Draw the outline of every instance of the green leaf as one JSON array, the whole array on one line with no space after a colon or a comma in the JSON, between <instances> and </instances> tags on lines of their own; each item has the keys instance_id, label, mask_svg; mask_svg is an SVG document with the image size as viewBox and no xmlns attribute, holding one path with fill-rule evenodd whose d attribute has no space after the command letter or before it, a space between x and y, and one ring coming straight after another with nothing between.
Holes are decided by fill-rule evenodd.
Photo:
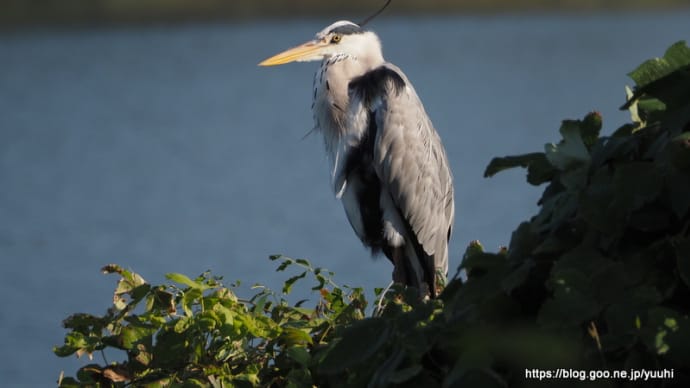
<instances>
[{"instance_id":1,"label":"green leaf","mask_svg":"<svg viewBox=\"0 0 690 388\"><path fill-rule=\"evenodd\" d=\"M607 235L611 235L615 236L621 233L624 226L625 217L628 210L626 206L613 206L614 197L613 178L610 169L599 169L590 177L589 184L580 196L578 214L590 225L597 230Z\"/></svg>"},{"instance_id":2,"label":"green leaf","mask_svg":"<svg viewBox=\"0 0 690 388\"><path fill-rule=\"evenodd\" d=\"M617 166L613 178L613 183L615 191L614 202L613 206L618 206L621 211L628 213L638 209L647 203L654 201L659 195L661 191L663 177L659 170L654 163L648 162L631 162Z\"/></svg>"},{"instance_id":3,"label":"green leaf","mask_svg":"<svg viewBox=\"0 0 690 388\"><path fill-rule=\"evenodd\" d=\"M547 182L551 181L556 173L556 171L546 157L545 154L541 153L543 157L538 158L531 163L527 166L528 171L527 176L527 182L532 185L537 186Z\"/></svg>"},{"instance_id":4,"label":"green leaf","mask_svg":"<svg viewBox=\"0 0 690 388\"><path fill-rule=\"evenodd\" d=\"M190 317L194 315L194 307L199 304L202 296L202 290L198 288L189 288L183 293L181 303L186 316Z\"/></svg>"},{"instance_id":5,"label":"green leaf","mask_svg":"<svg viewBox=\"0 0 690 388\"><path fill-rule=\"evenodd\" d=\"M468 245L465 252L463 257L463 261L469 257L479 254L485 253L484 252L484 248L480 241L478 240L472 240Z\"/></svg>"},{"instance_id":6,"label":"green leaf","mask_svg":"<svg viewBox=\"0 0 690 388\"><path fill-rule=\"evenodd\" d=\"M122 267L112 264L106 266L102 268L102 272L107 273L105 274L115 273L119 274L121 277L116 290L116 294L123 294L129 292L135 288L145 284L146 282L141 276L131 271L123 269Z\"/></svg>"},{"instance_id":7,"label":"green leaf","mask_svg":"<svg viewBox=\"0 0 690 388\"><path fill-rule=\"evenodd\" d=\"M284 261L277 267L276 272L284 271L286 268L294 263L291 259L284 259Z\"/></svg>"},{"instance_id":8,"label":"green leaf","mask_svg":"<svg viewBox=\"0 0 690 388\"><path fill-rule=\"evenodd\" d=\"M410 380L422 372L424 369L422 365L417 364L406 368L400 369L396 371L389 377L388 381L393 384L400 384Z\"/></svg>"},{"instance_id":9,"label":"green leaf","mask_svg":"<svg viewBox=\"0 0 690 388\"><path fill-rule=\"evenodd\" d=\"M677 266L679 273L680 277L686 286L690 287L690 239L679 240L673 243L676 255Z\"/></svg>"},{"instance_id":10,"label":"green leaf","mask_svg":"<svg viewBox=\"0 0 690 388\"><path fill-rule=\"evenodd\" d=\"M690 350L690 321L687 316L680 314L678 311L665 307L658 306L650 308L646 315L646 319L640 332L641 340L648 348L651 353L668 357L674 359L681 364L686 364L688 359L688 353Z\"/></svg>"},{"instance_id":11,"label":"green leaf","mask_svg":"<svg viewBox=\"0 0 690 388\"><path fill-rule=\"evenodd\" d=\"M305 277L307 273L307 271L305 271L300 274L292 277L285 281L282 290L283 293L287 295L291 292L292 287L296 281Z\"/></svg>"},{"instance_id":12,"label":"green leaf","mask_svg":"<svg viewBox=\"0 0 690 388\"><path fill-rule=\"evenodd\" d=\"M95 383L97 378L98 380L102 374L102 369L99 365L95 364L89 364L80 368L77 372L77 378L83 383Z\"/></svg>"},{"instance_id":13,"label":"green leaf","mask_svg":"<svg viewBox=\"0 0 690 388\"><path fill-rule=\"evenodd\" d=\"M156 368L178 368L186 363L190 356L188 345L187 335L173 331L164 331L158 333L152 353L154 354L152 366Z\"/></svg>"},{"instance_id":14,"label":"green leaf","mask_svg":"<svg viewBox=\"0 0 690 388\"><path fill-rule=\"evenodd\" d=\"M660 100L656 98L652 97L642 97L637 100L637 106L639 111L645 112L647 116L652 112L659 111L663 111L667 109L666 104Z\"/></svg>"},{"instance_id":15,"label":"green leaf","mask_svg":"<svg viewBox=\"0 0 690 388\"><path fill-rule=\"evenodd\" d=\"M663 57L651 59L646 61L628 74L636 83L639 89L682 68L690 64L690 50L684 41L679 41L668 48Z\"/></svg>"},{"instance_id":16,"label":"green leaf","mask_svg":"<svg viewBox=\"0 0 690 388\"><path fill-rule=\"evenodd\" d=\"M295 261L296 263L306 267L311 268L311 264L308 260L304 259L296 259Z\"/></svg>"},{"instance_id":17,"label":"green leaf","mask_svg":"<svg viewBox=\"0 0 690 388\"><path fill-rule=\"evenodd\" d=\"M598 272L605 271L608 267L615 265L613 261L603 255L595 248L590 247L586 245L579 245L570 250L562 255L556 263L555 261L552 271L556 273L569 270L574 269L590 277L595 276Z\"/></svg>"},{"instance_id":18,"label":"green leaf","mask_svg":"<svg viewBox=\"0 0 690 388\"><path fill-rule=\"evenodd\" d=\"M291 346L286 351L288 356L299 364L306 368L310 367L311 363L311 356L309 352L305 347L299 346Z\"/></svg>"},{"instance_id":19,"label":"green leaf","mask_svg":"<svg viewBox=\"0 0 690 388\"><path fill-rule=\"evenodd\" d=\"M182 316L171 322L171 323L175 323L173 325L173 331L176 333L180 334L185 332L190 326L192 322L192 320L190 316Z\"/></svg>"},{"instance_id":20,"label":"green leaf","mask_svg":"<svg viewBox=\"0 0 690 388\"><path fill-rule=\"evenodd\" d=\"M170 314L174 314L176 311L176 307L173 293L166 291L164 287L157 287L152 290L152 292L147 296L146 309L147 312L156 311L164 311Z\"/></svg>"},{"instance_id":21,"label":"green leaf","mask_svg":"<svg viewBox=\"0 0 690 388\"><path fill-rule=\"evenodd\" d=\"M168 273L165 275L167 279L179 284L181 284L193 289L204 290L208 289L209 287L199 281L195 281L183 274L175 273Z\"/></svg>"},{"instance_id":22,"label":"green leaf","mask_svg":"<svg viewBox=\"0 0 690 388\"><path fill-rule=\"evenodd\" d=\"M551 164L559 170L564 171L576 166L589 163L590 157L581 135L580 122L573 120L564 120L561 125L560 132L563 138L561 142L556 145L551 143L545 145L545 153L546 157Z\"/></svg>"},{"instance_id":23,"label":"green leaf","mask_svg":"<svg viewBox=\"0 0 690 388\"><path fill-rule=\"evenodd\" d=\"M522 222L513 232L512 234L508 251L508 257L512 262L521 261L530 256L539 243L537 232L530 222Z\"/></svg>"},{"instance_id":24,"label":"green leaf","mask_svg":"<svg viewBox=\"0 0 690 388\"><path fill-rule=\"evenodd\" d=\"M53 350L56 355L60 357L65 357L75 353L79 357L84 354L89 354L89 356L95 351L100 350L104 348L101 335L95 336L85 335L79 332L74 331L67 334L64 339L64 345L60 347L54 347Z\"/></svg>"},{"instance_id":25,"label":"green leaf","mask_svg":"<svg viewBox=\"0 0 690 388\"><path fill-rule=\"evenodd\" d=\"M599 134L601 130L602 126L602 115L598 112L594 111L587 114L579 124L581 136L584 143L588 149L591 149L595 144L599 138Z\"/></svg>"},{"instance_id":26,"label":"green leaf","mask_svg":"<svg viewBox=\"0 0 690 388\"><path fill-rule=\"evenodd\" d=\"M548 181L552 178L555 170L546 158L545 154L540 152L514 156L509 156L498 158L493 158L485 170L484 177L490 177L501 171L517 167L528 168L528 175L527 179L529 183L536 186Z\"/></svg>"},{"instance_id":27,"label":"green leaf","mask_svg":"<svg viewBox=\"0 0 690 388\"><path fill-rule=\"evenodd\" d=\"M312 344L312 339L306 330L290 327L284 327L280 336L285 345L289 347L300 345L300 346L310 344Z\"/></svg>"},{"instance_id":28,"label":"green leaf","mask_svg":"<svg viewBox=\"0 0 690 388\"><path fill-rule=\"evenodd\" d=\"M81 349L81 347L72 345L73 344L66 344L62 346L54 346L53 348L53 352L56 356L61 357L67 357L72 355L80 349Z\"/></svg>"},{"instance_id":29,"label":"green leaf","mask_svg":"<svg viewBox=\"0 0 690 388\"><path fill-rule=\"evenodd\" d=\"M682 107L687 107L690 100L690 49L682 42L678 42L669 48L663 57L649 60L641 65L635 70L629 74L637 83L634 93L622 107L624 109L632 105L635 101L639 100L638 109L639 117L645 121L660 120L656 113L672 112Z\"/></svg>"},{"instance_id":30,"label":"green leaf","mask_svg":"<svg viewBox=\"0 0 690 388\"><path fill-rule=\"evenodd\" d=\"M554 291L553 297L547 300L542 306L537 317L537 322L546 327L567 327L578 326L590 320L599 312L600 308L592 292L592 286L588 276L583 272L573 268L565 269L554 269L550 281L551 287Z\"/></svg>"},{"instance_id":31,"label":"green leaf","mask_svg":"<svg viewBox=\"0 0 690 388\"><path fill-rule=\"evenodd\" d=\"M123 348L129 350L135 348L137 344L141 343L143 341L150 342L151 336L155 333L155 329L150 327L138 327L130 325L123 328L119 336L120 338L120 343Z\"/></svg>"},{"instance_id":32,"label":"green leaf","mask_svg":"<svg viewBox=\"0 0 690 388\"><path fill-rule=\"evenodd\" d=\"M402 349L398 348L393 351L392 354L388 355L385 360L380 365L367 385L372 388L381 388L390 386L395 372L404 359L405 353Z\"/></svg>"},{"instance_id":33,"label":"green leaf","mask_svg":"<svg viewBox=\"0 0 690 388\"><path fill-rule=\"evenodd\" d=\"M505 277L501 283L501 287L505 292L509 294L515 289L519 287L524 284L528 277L532 268L535 266L534 261L527 259L520 265L515 269L514 269Z\"/></svg>"},{"instance_id":34,"label":"green leaf","mask_svg":"<svg viewBox=\"0 0 690 388\"><path fill-rule=\"evenodd\" d=\"M197 328L202 332L211 332L223 324L219 315L218 315L212 310L207 310L198 315L195 323Z\"/></svg>"},{"instance_id":35,"label":"green leaf","mask_svg":"<svg viewBox=\"0 0 690 388\"><path fill-rule=\"evenodd\" d=\"M333 374L341 372L347 369L366 362L384 346L388 340L390 333L390 329L386 320L379 318L372 318L355 322L344 330L342 337L328 352L325 358L319 366L319 370L323 373L328 374Z\"/></svg>"},{"instance_id":36,"label":"green leaf","mask_svg":"<svg viewBox=\"0 0 690 388\"><path fill-rule=\"evenodd\" d=\"M561 192L549 198L542 203L542 208L539 214L533 220L533 226L536 231L543 233L553 230L571 219L577 210L577 196L569 192Z\"/></svg>"},{"instance_id":37,"label":"green leaf","mask_svg":"<svg viewBox=\"0 0 690 388\"><path fill-rule=\"evenodd\" d=\"M686 172L690 172L690 132L685 132L673 138L669 143L666 150L669 156L669 158L674 167L680 171ZM686 174L685 179L689 180Z\"/></svg>"},{"instance_id":38,"label":"green leaf","mask_svg":"<svg viewBox=\"0 0 690 388\"><path fill-rule=\"evenodd\" d=\"M197 379L189 378L184 381L184 382L181 388L204 388L208 387L208 384L204 381Z\"/></svg>"},{"instance_id":39,"label":"green leaf","mask_svg":"<svg viewBox=\"0 0 690 388\"><path fill-rule=\"evenodd\" d=\"M639 324L640 317L646 315L646 311L660 301L661 297L657 290L651 287L645 286L631 288L618 300L611 304L605 309L604 316L610 335L638 334ZM635 340L631 337L630 342Z\"/></svg>"},{"instance_id":40,"label":"green leaf","mask_svg":"<svg viewBox=\"0 0 690 388\"><path fill-rule=\"evenodd\" d=\"M121 310L134 307L148 292L150 287L141 276L133 272L126 270L119 266L113 264L102 267L102 272L107 274L114 273L118 273L121 277L118 282L113 297L113 303L116 309ZM129 295L132 300L128 301L125 295Z\"/></svg>"},{"instance_id":41,"label":"green leaf","mask_svg":"<svg viewBox=\"0 0 690 388\"><path fill-rule=\"evenodd\" d=\"M461 268L467 270L469 274L474 271L479 271L483 272L495 268L503 268L506 263L506 257L492 253L477 253L465 257L461 264Z\"/></svg>"},{"instance_id":42,"label":"green leaf","mask_svg":"<svg viewBox=\"0 0 690 388\"><path fill-rule=\"evenodd\" d=\"M99 333L105 325L104 319L90 314L81 313L77 313L70 316L63 321L63 327L67 329L72 329L81 333L86 334L93 332Z\"/></svg>"}]
</instances>

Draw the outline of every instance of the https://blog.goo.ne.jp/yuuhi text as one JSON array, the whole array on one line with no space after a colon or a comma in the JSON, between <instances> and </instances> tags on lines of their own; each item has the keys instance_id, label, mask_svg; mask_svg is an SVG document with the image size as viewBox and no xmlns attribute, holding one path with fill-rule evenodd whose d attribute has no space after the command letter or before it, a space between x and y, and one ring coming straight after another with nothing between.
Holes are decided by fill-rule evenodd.
<instances>
[{"instance_id":1,"label":"https://blog.goo.ne.jp/yuuhi text","mask_svg":"<svg viewBox=\"0 0 690 388\"><path fill-rule=\"evenodd\" d=\"M660 369L656 370L636 369L608 370L585 370L561 368L555 369L525 369L525 379L536 379L540 380L551 379L570 379L584 381L594 381L600 379L619 379L633 381L644 381L666 379L670 380L674 378L674 369Z\"/></svg>"}]
</instances>

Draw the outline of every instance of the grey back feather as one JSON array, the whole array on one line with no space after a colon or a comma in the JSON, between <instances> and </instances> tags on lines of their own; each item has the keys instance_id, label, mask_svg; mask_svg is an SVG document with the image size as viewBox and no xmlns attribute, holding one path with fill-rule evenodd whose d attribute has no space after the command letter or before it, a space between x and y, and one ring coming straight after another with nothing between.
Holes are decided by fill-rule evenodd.
<instances>
[{"instance_id":1,"label":"grey back feather","mask_svg":"<svg viewBox=\"0 0 690 388\"><path fill-rule=\"evenodd\" d=\"M438 273L447 274L448 256L447 246L454 218L454 198L452 176L444 147L413 87L399 68L394 65L387 63L382 66L352 80L349 85L350 107L350 117L357 115L357 111L363 109L373 113L377 130L373 164L382 185L382 191L387 190L407 223L416 241L423 250L429 262L423 264L428 275L434 276Z\"/></svg>"}]
</instances>

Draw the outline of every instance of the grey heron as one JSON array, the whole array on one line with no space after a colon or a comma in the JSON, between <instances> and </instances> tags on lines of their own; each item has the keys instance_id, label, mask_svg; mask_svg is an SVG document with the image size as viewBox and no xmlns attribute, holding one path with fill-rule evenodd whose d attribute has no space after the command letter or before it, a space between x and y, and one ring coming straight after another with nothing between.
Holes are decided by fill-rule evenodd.
<instances>
[{"instance_id":1,"label":"grey heron","mask_svg":"<svg viewBox=\"0 0 690 388\"><path fill-rule=\"evenodd\" d=\"M320 66L314 77L312 109L316 130L322 133L329 158L333 189L337 198L341 200L349 222L362 243L375 254L382 251L394 265L393 281L418 288L421 296L436 297L445 279L448 268L448 246L454 218L454 199L452 177L445 149L414 88L404 73L396 66L383 59L381 41L375 33L349 21L337 21L316 34L314 39L264 60L259 66L280 65L295 61L320 61Z\"/></svg>"}]
</instances>

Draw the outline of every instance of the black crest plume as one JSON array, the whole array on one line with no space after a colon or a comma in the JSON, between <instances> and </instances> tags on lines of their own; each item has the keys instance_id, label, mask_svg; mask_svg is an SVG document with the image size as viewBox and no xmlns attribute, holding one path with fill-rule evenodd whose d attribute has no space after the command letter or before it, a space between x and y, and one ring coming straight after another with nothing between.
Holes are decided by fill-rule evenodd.
<instances>
[{"instance_id":1,"label":"black crest plume","mask_svg":"<svg viewBox=\"0 0 690 388\"><path fill-rule=\"evenodd\" d=\"M378 10L374 13L361 22L357 24L361 27L363 26L372 20L384 11L392 1L393 0L387 0L385 4Z\"/></svg>"}]
</instances>

